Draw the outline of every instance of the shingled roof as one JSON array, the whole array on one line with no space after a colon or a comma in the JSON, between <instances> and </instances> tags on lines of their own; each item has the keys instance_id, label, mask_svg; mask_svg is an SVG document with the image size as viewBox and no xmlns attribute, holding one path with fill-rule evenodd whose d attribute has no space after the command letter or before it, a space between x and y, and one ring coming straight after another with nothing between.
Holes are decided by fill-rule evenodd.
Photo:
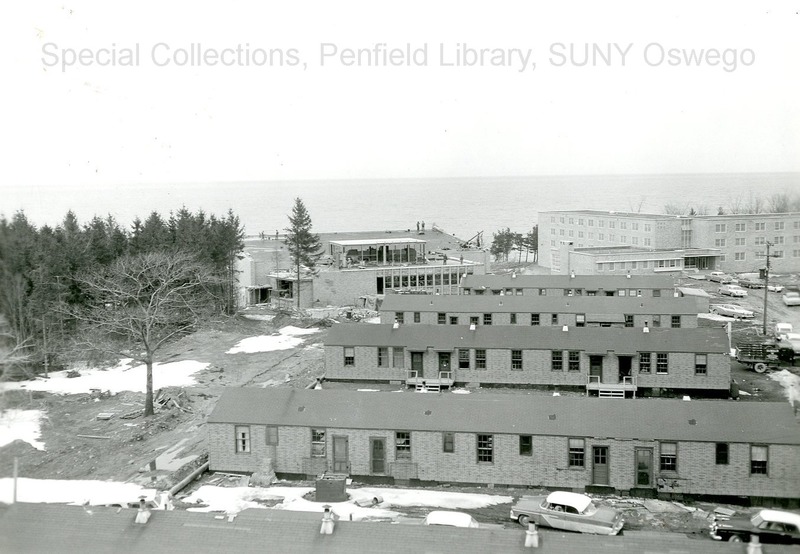
<instances>
[{"instance_id":1,"label":"shingled roof","mask_svg":"<svg viewBox=\"0 0 800 554\"><path fill-rule=\"evenodd\" d=\"M392 324L353 324L338 324L331 328L325 342L326 346L402 346L412 349L452 350L456 348L486 348L575 350L601 354L613 351L619 354L632 354L638 352L670 352L727 353L729 349L727 333L723 328L707 328L651 329L646 333L640 328L569 327L567 332L560 326L500 325L477 325L474 331L464 325L400 324L396 330Z\"/></svg>"},{"instance_id":2,"label":"shingled roof","mask_svg":"<svg viewBox=\"0 0 800 554\"><path fill-rule=\"evenodd\" d=\"M381 311L458 312L484 312L507 313L527 312L562 313L607 313L630 314L696 314L701 311L698 306L699 300L693 297L643 297L567 296L507 295L412 295L388 294L381 305ZM703 312L707 311L707 302L705 302Z\"/></svg>"},{"instance_id":3,"label":"shingled roof","mask_svg":"<svg viewBox=\"0 0 800 554\"><path fill-rule=\"evenodd\" d=\"M577 397L552 397L524 394L424 394L412 392L366 392L335 390L302 390L283 388L241 388L225 390L209 418L208 423L279 425L381 430L388 429L544 435L653 440L725 442L758 442L772 444L800 444L800 429L788 403L709 401L689 401L662 399L611 401L604 399Z\"/></svg>"},{"instance_id":4,"label":"shingled roof","mask_svg":"<svg viewBox=\"0 0 800 554\"><path fill-rule=\"evenodd\" d=\"M566 275L517 275L513 278L511 274L498 275L492 274L485 274L481 275L465 275L462 285L465 288L476 288L484 286L488 289L499 288L576 288L591 290L612 290L633 288L638 289L667 289L675 287L673 277L666 275L632 275L628 277L624 275L577 275L573 277Z\"/></svg>"}]
</instances>

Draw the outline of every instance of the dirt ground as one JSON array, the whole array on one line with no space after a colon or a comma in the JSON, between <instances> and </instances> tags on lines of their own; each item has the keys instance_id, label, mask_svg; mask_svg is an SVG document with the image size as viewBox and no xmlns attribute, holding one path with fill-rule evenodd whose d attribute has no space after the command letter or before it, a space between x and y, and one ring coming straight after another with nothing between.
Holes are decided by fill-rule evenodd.
<instances>
[{"instance_id":1,"label":"dirt ground","mask_svg":"<svg viewBox=\"0 0 800 554\"><path fill-rule=\"evenodd\" d=\"M298 319L268 311L254 314L257 319L239 316L210 323L203 329L170 346L161 358L163 362L194 360L210 363L207 369L197 374L197 384L190 387L164 389L157 397L156 416L146 419L142 417L143 393L56 395L40 392L6 391L1 399L5 408L40 409L46 411L41 438L47 449L41 452L21 440L0 448L0 477L11 477L14 457L19 460L19 476L44 479L89 479L127 481L161 489L168 489L205 460L205 422L223 388L238 386L273 386L305 388L324 374L323 348L329 320ZM609 497L599 501L614 505L626 511L626 528L659 531L671 530L701 535L708 526L707 515L716 506L685 502L686 508L659 505L646 508L641 500ZM287 350L251 354L229 355L224 353L244 338L271 333L287 325L302 327L320 327L320 333L311 335L299 347ZM731 374L746 394L741 396L741 401L787 401L783 388L766 374L759 375L734 362ZM711 302L737 303L757 311L755 320L734 323L734 336L756 333L760 330L764 291L751 291L746 299L720 300L716 292L717 284L688 280L691 284L709 291L716 297ZM800 308L785 308L777 293L768 293L769 327L777 321L791 322L800 330ZM470 511L478 521L513 526L507 517L511 505L507 503ZM180 443L180 459L191 460L179 469L154 467L152 463L158 456ZM443 490L509 495L515 497L538 493L528 489L506 489L443 487ZM99 413L113 413L109 420L97 419ZM717 321L704 321L702 325L722 325ZM206 479L191 484L187 493ZM418 510L408 509L408 515L417 515ZM800 367L791 370L800 373ZM311 484L298 482L298 486Z\"/></svg>"}]
</instances>

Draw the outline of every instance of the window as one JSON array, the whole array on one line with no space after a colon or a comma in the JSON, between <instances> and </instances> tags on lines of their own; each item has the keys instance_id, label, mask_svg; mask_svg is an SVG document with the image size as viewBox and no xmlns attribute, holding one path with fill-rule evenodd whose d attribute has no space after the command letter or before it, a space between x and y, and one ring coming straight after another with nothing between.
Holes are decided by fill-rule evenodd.
<instances>
[{"instance_id":1,"label":"window","mask_svg":"<svg viewBox=\"0 0 800 554\"><path fill-rule=\"evenodd\" d=\"M238 453L248 453L251 451L250 436L250 426L235 426L235 451Z\"/></svg>"},{"instance_id":2,"label":"window","mask_svg":"<svg viewBox=\"0 0 800 554\"><path fill-rule=\"evenodd\" d=\"M486 349L475 349L475 365L476 369L486 369Z\"/></svg>"},{"instance_id":3,"label":"window","mask_svg":"<svg viewBox=\"0 0 800 554\"><path fill-rule=\"evenodd\" d=\"M624 326L630 328L634 327L634 316L631 314L625 314L624 317Z\"/></svg>"},{"instance_id":4,"label":"window","mask_svg":"<svg viewBox=\"0 0 800 554\"><path fill-rule=\"evenodd\" d=\"M671 327L674 328L680 328L681 326L681 316L679 315L672 315L671 318Z\"/></svg>"},{"instance_id":5,"label":"window","mask_svg":"<svg viewBox=\"0 0 800 554\"><path fill-rule=\"evenodd\" d=\"M568 351L568 371L580 371L580 351Z\"/></svg>"},{"instance_id":6,"label":"window","mask_svg":"<svg viewBox=\"0 0 800 554\"><path fill-rule=\"evenodd\" d=\"M585 323L586 319L585 314L576 314L576 327L585 327Z\"/></svg>"},{"instance_id":7,"label":"window","mask_svg":"<svg viewBox=\"0 0 800 554\"><path fill-rule=\"evenodd\" d=\"M677 443L666 442L660 444L660 471L677 471Z\"/></svg>"},{"instance_id":8,"label":"window","mask_svg":"<svg viewBox=\"0 0 800 554\"><path fill-rule=\"evenodd\" d=\"M399 459L411 459L411 436L410 432L405 432L395 432L396 458Z\"/></svg>"},{"instance_id":9,"label":"window","mask_svg":"<svg viewBox=\"0 0 800 554\"><path fill-rule=\"evenodd\" d=\"M771 257L778 258L782 258L784 254L785 253L781 250L776 250L772 253Z\"/></svg>"},{"instance_id":10,"label":"window","mask_svg":"<svg viewBox=\"0 0 800 554\"><path fill-rule=\"evenodd\" d=\"M444 432L442 436L442 447L444 453L453 453L455 449L454 450L455 437L455 433L451 432Z\"/></svg>"},{"instance_id":11,"label":"window","mask_svg":"<svg viewBox=\"0 0 800 554\"><path fill-rule=\"evenodd\" d=\"M758 231L762 231L765 230L765 222L756 222L754 225L754 230Z\"/></svg>"},{"instance_id":12,"label":"window","mask_svg":"<svg viewBox=\"0 0 800 554\"><path fill-rule=\"evenodd\" d=\"M544 288L539 288L538 291L538 295L542 296L546 296L547 294L547 290Z\"/></svg>"},{"instance_id":13,"label":"window","mask_svg":"<svg viewBox=\"0 0 800 554\"><path fill-rule=\"evenodd\" d=\"M451 325L457 325L458 323L458 316L450 316L450 320L449 321Z\"/></svg>"},{"instance_id":14,"label":"window","mask_svg":"<svg viewBox=\"0 0 800 554\"><path fill-rule=\"evenodd\" d=\"M420 312L414 312L413 315L413 319L414 323L420 323L421 321L421 316Z\"/></svg>"},{"instance_id":15,"label":"window","mask_svg":"<svg viewBox=\"0 0 800 554\"><path fill-rule=\"evenodd\" d=\"M735 252L734 255L734 260L737 261L744 261L746 258L746 253L744 252Z\"/></svg>"},{"instance_id":16,"label":"window","mask_svg":"<svg viewBox=\"0 0 800 554\"><path fill-rule=\"evenodd\" d=\"M647 237L645 238L644 239L644 243L643 241L644 246L651 246L651 238ZM646 265L643 267L647 267Z\"/></svg>"},{"instance_id":17,"label":"window","mask_svg":"<svg viewBox=\"0 0 800 554\"><path fill-rule=\"evenodd\" d=\"M639 353L639 373L651 373L651 353Z\"/></svg>"},{"instance_id":18,"label":"window","mask_svg":"<svg viewBox=\"0 0 800 554\"><path fill-rule=\"evenodd\" d=\"M594 220L592 219L588 219L588 226L594 226Z\"/></svg>"},{"instance_id":19,"label":"window","mask_svg":"<svg viewBox=\"0 0 800 554\"><path fill-rule=\"evenodd\" d=\"M479 317L477 316L470 316L470 325L474 325L477 326L479 322Z\"/></svg>"},{"instance_id":20,"label":"window","mask_svg":"<svg viewBox=\"0 0 800 554\"><path fill-rule=\"evenodd\" d=\"M395 315L395 321L400 324L403 324L404 322L404 312L396 312Z\"/></svg>"},{"instance_id":21,"label":"window","mask_svg":"<svg viewBox=\"0 0 800 554\"><path fill-rule=\"evenodd\" d=\"M568 441L568 457L569 467L583 467L585 460L585 454L584 439L574 439L570 438Z\"/></svg>"},{"instance_id":22,"label":"window","mask_svg":"<svg viewBox=\"0 0 800 554\"><path fill-rule=\"evenodd\" d=\"M458 369L470 369L470 353L468 349L458 349Z\"/></svg>"},{"instance_id":23,"label":"window","mask_svg":"<svg viewBox=\"0 0 800 554\"><path fill-rule=\"evenodd\" d=\"M726 239L724 238L720 238L722 239L715 239L715 247L725 247L726 245Z\"/></svg>"},{"instance_id":24,"label":"window","mask_svg":"<svg viewBox=\"0 0 800 554\"><path fill-rule=\"evenodd\" d=\"M493 435L487 434L477 434L477 462L492 463L493 461Z\"/></svg>"},{"instance_id":25,"label":"window","mask_svg":"<svg viewBox=\"0 0 800 554\"><path fill-rule=\"evenodd\" d=\"M484 313L483 316L483 324L486 325L492 325L492 314L490 313Z\"/></svg>"},{"instance_id":26,"label":"window","mask_svg":"<svg viewBox=\"0 0 800 554\"><path fill-rule=\"evenodd\" d=\"M707 354L695 354L695 375L707 375Z\"/></svg>"},{"instance_id":27,"label":"window","mask_svg":"<svg viewBox=\"0 0 800 554\"><path fill-rule=\"evenodd\" d=\"M326 457L326 449L325 430L317 429L311 429L311 457Z\"/></svg>"},{"instance_id":28,"label":"window","mask_svg":"<svg viewBox=\"0 0 800 554\"><path fill-rule=\"evenodd\" d=\"M735 240L735 246L745 246L746 244L746 237L736 237Z\"/></svg>"},{"instance_id":29,"label":"window","mask_svg":"<svg viewBox=\"0 0 800 554\"><path fill-rule=\"evenodd\" d=\"M540 325L540 314L536 313L532 314L531 315L531 325L536 326Z\"/></svg>"},{"instance_id":30,"label":"window","mask_svg":"<svg viewBox=\"0 0 800 554\"><path fill-rule=\"evenodd\" d=\"M726 232L726 224L722 223L719 223L715 225L715 232Z\"/></svg>"},{"instance_id":31,"label":"window","mask_svg":"<svg viewBox=\"0 0 800 554\"><path fill-rule=\"evenodd\" d=\"M266 445L278 445L278 426L268 425L266 428Z\"/></svg>"},{"instance_id":32,"label":"window","mask_svg":"<svg viewBox=\"0 0 800 554\"><path fill-rule=\"evenodd\" d=\"M652 324L654 328L657 328L661 327L661 315L653 315L653 319Z\"/></svg>"},{"instance_id":33,"label":"window","mask_svg":"<svg viewBox=\"0 0 800 554\"><path fill-rule=\"evenodd\" d=\"M522 350L511 350L511 370L523 370L523 359Z\"/></svg>"},{"instance_id":34,"label":"window","mask_svg":"<svg viewBox=\"0 0 800 554\"><path fill-rule=\"evenodd\" d=\"M551 321L552 325L558 325L558 314L555 314L555 313L551 315Z\"/></svg>"},{"instance_id":35,"label":"window","mask_svg":"<svg viewBox=\"0 0 800 554\"><path fill-rule=\"evenodd\" d=\"M517 324L517 314L515 313L511 313L510 316L510 324Z\"/></svg>"},{"instance_id":36,"label":"window","mask_svg":"<svg viewBox=\"0 0 800 554\"><path fill-rule=\"evenodd\" d=\"M354 366L355 364L354 347L344 347L344 366Z\"/></svg>"},{"instance_id":37,"label":"window","mask_svg":"<svg viewBox=\"0 0 800 554\"><path fill-rule=\"evenodd\" d=\"M437 324L446 324L447 319L446 318L446 313L438 313L437 316Z\"/></svg>"},{"instance_id":38,"label":"window","mask_svg":"<svg viewBox=\"0 0 800 554\"><path fill-rule=\"evenodd\" d=\"M656 353L656 374L668 374L668 353Z\"/></svg>"},{"instance_id":39,"label":"window","mask_svg":"<svg viewBox=\"0 0 800 554\"><path fill-rule=\"evenodd\" d=\"M746 223L736 223L735 226L735 232L742 232L746 231Z\"/></svg>"},{"instance_id":40,"label":"window","mask_svg":"<svg viewBox=\"0 0 800 554\"><path fill-rule=\"evenodd\" d=\"M729 443L716 443L715 448L715 461L717 465L729 465Z\"/></svg>"},{"instance_id":41,"label":"window","mask_svg":"<svg viewBox=\"0 0 800 554\"><path fill-rule=\"evenodd\" d=\"M647 232L651 232L652 228L651 229L651 224L645 223L644 226L644 231Z\"/></svg>"},{"instance_id":42,"label":"window","mask_svg":"<svg viewBox=\"0 0 800 554\"><path fill-rule=\"evenodd\" d=\"M393 368L404 368L404 347L393 347Z\"/></svg>"},{"instance_id":43,"label":"window","mask_svg":"<svg viewBox=\"0 0 800 554\"><path fill-rule=\"evenodd\" d=\"M519 435L519 456L532 456L532 435Z\"/></svg>"},{"instance_id":44,"label":"window","mask_svg":"<svg viewBox=\"0 0 800 554\"><path fill-rule=\"evenodd\" d=\"M774 229L777 230L784 230L784 222L782 221L777 221L775 222L774 223Z\"/></svg>"},{"instance_id":45,"label":"window","mask_svg":"<svg viewBox=\"0 0 800 554\"><path fill-rule=\"evenodd\" d=\"M774 236L773 244L784 244L784 236L776 236L775 238Z\"/></svg>"},{"instance_id":46,"label":"window","mask_svg":"<svg viewBox=\"0 0 800 554\"><path fill-rule=\"evenodd\" d=\"M653 297L661 297L661 290L659 289L653 289L652 294Z\"/></svg>"},{"instance_id":47,"label":"window","mask_svg":"<svg viewBox=\"0 0 800 554\"><path fill-rule=\"evenodd\" d=\"M754 244L757 246L765 245L766 243L766 238L762 236L760 236L754 238Z\"/></svg>"},{"instance_id":48,"label":"window","mask_svg":"<svg viewBox=\"0 0 800 554\"><path fill-rule=\"evenodd\" d=\"M623 297L626 296L626 289L619 289L618 292L617 296ZM624 268L624 262L623 264L623 270Z\"/></svg>"},{"instance_id":49,"label":"window","mask_svg":"<svg viewBox=\"0 0 800 554\"><path fill-rule=\"evenodd\" d=\"M388 351L388 347L377 347L377 367L388 367L389 362Z\"/></svg>"},{"instance_id":50,"label":"window","mask_svg":"<svg viewBox=\"0 0 800 554\"><path fill-rule=\"evenodd\" d=\"M608 226L608 227L612 229L615 228L616 224L616 222L614 221L609 221Z\"/></svg>"},{"instance_id":51,"label":"window","mask_svg":"<svg viewBox=\"0 0 800 554\"><path fill-rule=\"evenodd\" d=\"M559 371L563 370L563 351L551 351L551 369L554 371Z\"/></svg>"},{"instance_id":52,"label":"window","mask_svg":"<svg viewBox=\"0 0 800 554\"><path fill-rule=\"evenodd\" d=\"M759 474L768 475L768 446L752 445L751 447L751 451L750 474Z\"/></svg>"}]
</instances>

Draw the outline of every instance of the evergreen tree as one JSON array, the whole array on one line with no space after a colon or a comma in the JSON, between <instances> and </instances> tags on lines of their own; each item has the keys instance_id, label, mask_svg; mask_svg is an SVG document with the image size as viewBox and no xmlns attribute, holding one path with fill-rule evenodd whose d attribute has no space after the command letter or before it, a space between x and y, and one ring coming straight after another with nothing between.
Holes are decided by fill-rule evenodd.
<instances>
[{"instance_id":1,"label":"evergreen tree","mask_svg":"<svg viewBox=\"0 0 800 554\"><path fill-rule=\"evenodd\" d=\"M297 307L300 308L300 273L301 265L306 266L309 270L313 270L320 255L321 245L318 235L311 233L312 224L310 216L301 198L296 198L292 212L289 217L290 227L285 229L287 233L286 244L297 271Z\"/></svg>"}]
</instances>

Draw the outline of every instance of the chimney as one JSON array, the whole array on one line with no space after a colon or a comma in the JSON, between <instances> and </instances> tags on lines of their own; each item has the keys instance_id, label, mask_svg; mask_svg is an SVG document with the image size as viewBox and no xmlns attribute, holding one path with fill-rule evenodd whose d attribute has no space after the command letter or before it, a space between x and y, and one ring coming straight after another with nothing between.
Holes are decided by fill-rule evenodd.
<instances>
[{"instance_id":1,"label":"chimney","mask_svg":"<svg viewBox=\"0 0 800 554\"><path fill-rule=\"evenodd\" d=\"M147 507L145 497L141 495L140 499L140 503L135 519L135 524L146 524L149 519L151 515L150 509Z\"/></svg>"},{"instance_id":2,"label":"chimney","mask_svg":"<svg viewBox=\"0 0 800 554\"><path fill-rule=\"evenodd\" d=\"M527 527L524 546L527 548L538 548L540 544L539 539L539 534L536 526L534 522L529 522Z\"/></svg>"},{"instance_id":3,"label":"chimney","mask_svg":"<svg viewBox=\"0 0 800 554\"><path fill-rule=\"evenodd\" d=\"M334 527L334 521L333 516L330 505L324 505L323 507L324 509L320 531L320 534L329 535L333 533Z\"/></svg>"}]
</instances>

